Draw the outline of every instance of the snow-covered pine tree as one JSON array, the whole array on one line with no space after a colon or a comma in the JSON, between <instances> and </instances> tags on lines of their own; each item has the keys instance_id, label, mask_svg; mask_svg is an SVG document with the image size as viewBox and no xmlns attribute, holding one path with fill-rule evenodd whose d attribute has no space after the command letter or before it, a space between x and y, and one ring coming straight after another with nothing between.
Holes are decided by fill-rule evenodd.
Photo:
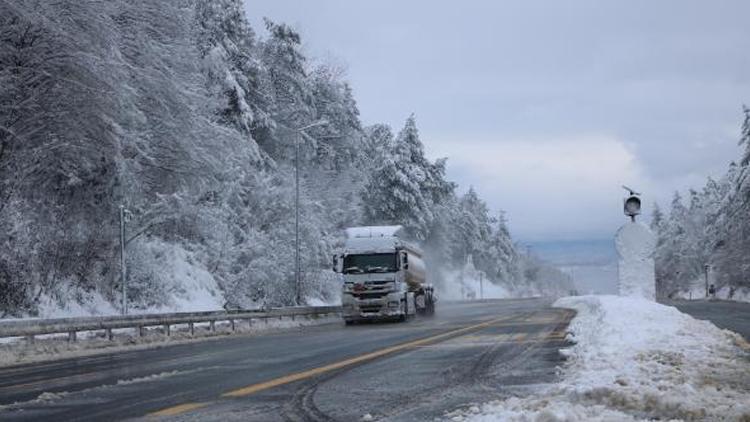
<instances>
[{"instance_id":1,"label":"snow-covered pine tree","mask_svg":"<svg viewBox=\"0 0 750 422\"><path fill-rule=\"evenodd\" d=\"M396 140L390 157L386 157L381 165L370 178L362 193L364 219L369 224L402 224L415 239L424 240L429 236L434 217L431 198L425 188L431 163L426 159L413 115L408 118L404 127L400 132Z\"/></svg>"},{"instance_id":2,"label":"snow-covered pine tree","mask_svg":"<svg viewBox=\"0 0 750 422\"><path fill-rule=\"evenodd\" d=\"M258 61L254 35L245 15L244 4L241 0L197 0L195 5L198 30L197 37L197 46L208 82L209 90L214 92L219 101L216 112L222 123L239 131L255 146L254 140L250 136L252 132L267 128L270 124L268 113L270 99L267 92L261 89L260 77L261 65Z\"/></svg>"},{"instance_id":3,"label":"snow-covered pine tree","mask_svg":"<svg viewBox=\"0 0 750 422\"><path fill-rule=\"evenodd\" d=\"M276 160L289 160L292 156L297 129L311 123L315 115L313 94L307 75L307 60L300 50L301 38L299 34L286 24L278 24L266 18L264 22L270 35L268 39L262 41L260 47L260 58L262 66L260 89L270 96L271 102L268 110L273 123L268 129L255 131L255 138L267 153Z\"/></svg>"}]
</instances>

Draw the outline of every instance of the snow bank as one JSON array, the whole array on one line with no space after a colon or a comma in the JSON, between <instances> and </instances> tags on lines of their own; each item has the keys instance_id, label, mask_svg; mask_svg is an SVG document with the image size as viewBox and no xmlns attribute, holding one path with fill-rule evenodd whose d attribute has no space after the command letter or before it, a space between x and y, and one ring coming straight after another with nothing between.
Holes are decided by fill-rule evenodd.
<instances>
[{"instance_id":1,"label":"snow bank","mask_svg":"<svg viewBox=\"0 0 750 422\"><path fill-rule=\"evenodd\" d=\"M447 418L458 421L613 421L661 419L698 420L750 420L750 366L747 353L737 345L742 339L736 334L718 329L709 322L696 320L674 308L654 303L646 299L610 296L584 296L559 299L554 306L576 309L578 313L572 322L570 339L577 344L562 352L569 358L559 383L550 386L535 396L522 398L514 397L448 413Z\"/></svg>"}]
</instances>

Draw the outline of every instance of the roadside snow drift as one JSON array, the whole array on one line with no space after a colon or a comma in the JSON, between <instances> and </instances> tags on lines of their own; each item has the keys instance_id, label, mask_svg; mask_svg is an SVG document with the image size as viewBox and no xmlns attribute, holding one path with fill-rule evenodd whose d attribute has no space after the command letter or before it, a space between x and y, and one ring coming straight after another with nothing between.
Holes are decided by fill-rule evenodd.
<instances>
[{"instance_id":1,"label":"roadside snow drift","mask_svg":"<svg viewBox=\"0 0 750 422\"><path fill-rule=\"evenodd\" d=\"M578 313L571 324L569 338L577 344L563 352L569 359L563 371L560 382L533 396L522 398L513 397L450 413L448 419L459 421L574 421L671 420L750 420L750 356L737 345L742 341L738 335L718 328L708 322L696 320L672 307L657 304L646 299L609 296L584 296L559 299L554 306L576 309Z\"/></svg>"}]
</instances>

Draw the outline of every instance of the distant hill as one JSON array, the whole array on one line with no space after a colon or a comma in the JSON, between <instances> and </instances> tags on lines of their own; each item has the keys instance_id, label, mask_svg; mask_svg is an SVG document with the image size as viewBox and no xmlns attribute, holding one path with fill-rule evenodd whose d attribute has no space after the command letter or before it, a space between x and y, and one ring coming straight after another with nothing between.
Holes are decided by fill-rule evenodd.
<instances>
[{"instance_id":1,"label":"distant hill","mask_svg":"<svg viewBox=\"0 0 750 422\"><path fill-rule=\"evenodd\" d=\"M579 240L528 242L522 243L528 247L530 253L556 266L573 277L576 287L580 293L615 293L617 289L617 257L613 239L583 239Z\"/></svg>"}]
</instances>

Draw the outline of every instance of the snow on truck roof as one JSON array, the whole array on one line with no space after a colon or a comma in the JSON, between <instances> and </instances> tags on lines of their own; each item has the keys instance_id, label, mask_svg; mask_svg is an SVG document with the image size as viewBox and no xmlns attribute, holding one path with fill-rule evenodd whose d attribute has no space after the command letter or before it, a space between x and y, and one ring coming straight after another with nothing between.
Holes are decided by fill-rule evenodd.
<instances>
[{"instance_id":1,"label":"snow on truck roof","mask_svg":"<svg viewBox=\"0 0 750 422\"><path fill-rule=\"evenodd\" d=\"M406 247L418 255L422 254L417 246L405 240L406 235L402 225L396 225L394 226L369 226L346 228L347 239L345 245L346 253L386 253L391 252L398 248Z\"/></svg>"},{"instance_id":2,"label":"snow on truck roof","mask_svg":"<svg viewBox=\"0 0 750 422\"><path fill-rule=\"evenodd\" d=\"M346 230L347 238L351 239L356 238L367 238L390 237L401 237L403 234L403 226L399 225L395 225L393 226L367 226L347 228Z\"/></svg>"}]
</instances>

